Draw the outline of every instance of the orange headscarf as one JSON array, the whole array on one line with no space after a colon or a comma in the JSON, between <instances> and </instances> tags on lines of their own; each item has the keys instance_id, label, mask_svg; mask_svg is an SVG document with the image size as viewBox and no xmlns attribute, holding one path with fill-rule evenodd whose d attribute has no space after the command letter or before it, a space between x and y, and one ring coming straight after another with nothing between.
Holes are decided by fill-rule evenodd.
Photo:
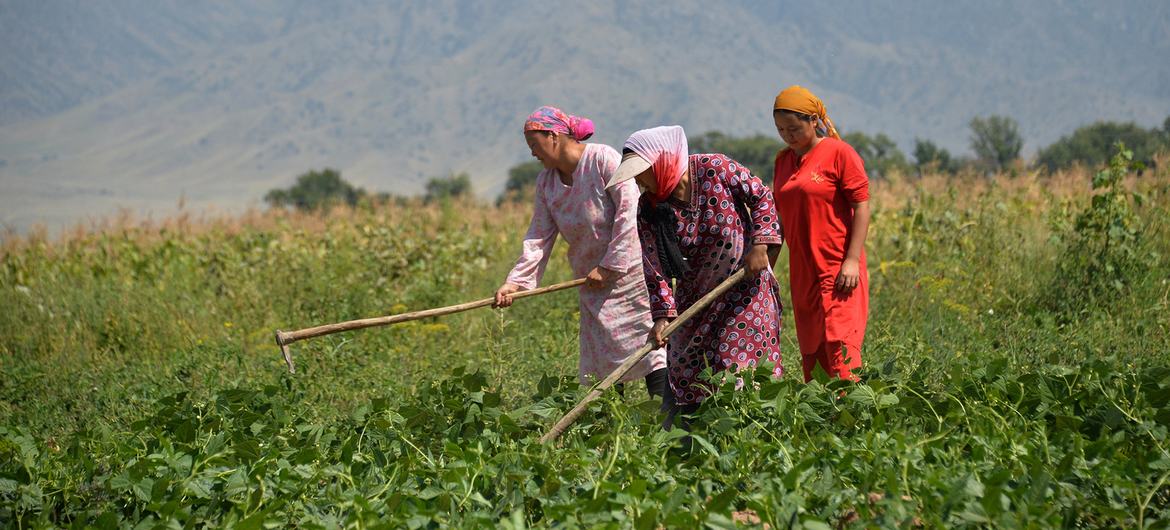
<instances>
[{"instance_id":1,"label":"orange headscarf","mask_svg":"<svg viewBox=\"0 0 1170 530\"><path fill-rule=\"evenodd\" d=\"M793 85L781 91L775 99L774 110L787 110L816 117L825 125L827 135L834 138L840 139L838 132L829 118L823 102L807 89L798 85Z\"/></svg>"}]
</instances>

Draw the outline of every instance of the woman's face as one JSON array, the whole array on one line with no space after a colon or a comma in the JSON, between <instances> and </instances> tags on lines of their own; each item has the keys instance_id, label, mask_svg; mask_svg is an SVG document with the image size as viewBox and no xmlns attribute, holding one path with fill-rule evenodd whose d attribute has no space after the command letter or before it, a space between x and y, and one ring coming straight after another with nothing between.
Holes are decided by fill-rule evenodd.
<instances>
[{"instance_id":1,"label":"woman's face","mask_svg":"<svg viewBox=\"0 0 1170 530\"><path fill-rule=\"evenodd\" d=\"M784 112L774 112L774 119L777 130L782 140L789 146L800 153L807 152L812 146L817 137L814 121L805 121L796 115Z\"/></svg>"},{"instance_id":2,"label":"woman's face","mask_svg":"<svg viewBox=\"0 0 1170 530\"><path fill-rule=\"evenodd\" d=\"M653 168L651 167L634 177L634 179L638 184L641 192L655 194L658 190L657 182L653 174Z\"/></svg>"},{"instance_id":3,"label":"woman's face","mask_svg":"<svg viewBox=\"0 0 1170 530\"><path fill-rule=\"evenodd\" d=\"M538 131L528 131L524 133L526 142L533 157L540 161L546 169L554 168L558 156L557 147L558 142L555 133L551 133Z\"/></svg>"}]
</instances>

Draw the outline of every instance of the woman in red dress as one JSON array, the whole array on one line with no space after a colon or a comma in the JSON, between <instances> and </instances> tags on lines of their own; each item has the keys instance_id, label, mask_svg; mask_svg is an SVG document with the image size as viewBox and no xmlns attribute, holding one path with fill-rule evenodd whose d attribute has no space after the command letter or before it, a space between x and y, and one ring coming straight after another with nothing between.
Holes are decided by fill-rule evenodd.
<instances>
[{"instance_id":1,"label":"woman in red dress","mask_svg":"<svg viewBox=\"0 0 1170 530\"><path fill-rule=\"evenodd\" d=\"M780 136L787 146L778 153L775 163L773 189L785 240L789 247L790 281L793 310L805 381L809 381L818 363L831 377L856 380L854 371L861 367L861 351L868 313L868 280L864 244L870 220L868 180L862 160L852 147L840 139L820 100L804 87L793 86L781 91L774 101L774 121Z\"/></svg>"}]
</instances>

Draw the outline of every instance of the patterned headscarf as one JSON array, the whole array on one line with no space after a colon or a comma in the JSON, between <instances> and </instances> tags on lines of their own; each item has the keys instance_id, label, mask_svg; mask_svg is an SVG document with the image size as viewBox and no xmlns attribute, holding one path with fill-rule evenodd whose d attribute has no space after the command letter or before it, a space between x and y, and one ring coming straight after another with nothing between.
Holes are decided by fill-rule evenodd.
<instances>
[{"instance_id":1,"label":"patterned headscarf","mask_svg":"<svg viewBox=\"0 0 1170 530\"><path fill-rule=\"evenodd\" d=\"M569 115L557 108L549 106L542 106L534 111L527 119L524 126L524 132L533 131L547 131L570 136L579 141L583 141L591 137L594 132L594 126L592 121L588 119Z\"/></svg>"},{"instance_id":2,"label":"patterned headscarf","mask_svg":"<svg viewBox=\"0 0 1170 530\"><path fill-rule=\"evenodd\" d=\"M651 164L658 189L652 197L652 203L664 201L673 191L687 168L688 152L687 138L682 126L663 126L636 131L625 141L624 148L631 150Z\"/></svg>"},{"instance_id":3,"label":"patterned headscarf","mask_svg":"<svg viewBox=\"0 0 1170 530\"><path fill-rule=\"evenodd\" d=\"M828 136L841 139L835 127L829 118L823 102L807 89L797 85L793 85L780 92L776 97L774 103L774 110L786 110L817 117L824 125Z\"/></svg>"}]
</instances>

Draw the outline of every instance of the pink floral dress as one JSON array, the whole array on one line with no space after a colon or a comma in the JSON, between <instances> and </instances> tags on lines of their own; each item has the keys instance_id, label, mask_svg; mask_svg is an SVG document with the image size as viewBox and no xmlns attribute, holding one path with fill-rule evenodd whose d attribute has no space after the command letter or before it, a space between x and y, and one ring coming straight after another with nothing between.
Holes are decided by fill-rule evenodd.
<instances>
[{"instance_id":1,"label":"pink floral dress","mask_svg":"<svg viewBox=\"0 0 1170 530\"><path fill-rule=\"evenodd\" d=\"M650 226L639 217L639 232L644 252L644 271L653 318L674 318L744 265L744 257L750 246L759 244L778 245L783 242L771 189L737 162L720 154L701 154L688 157L693 192L690 203L684 207L671 203L676 217L680 252L687 262L689 273L672 288L662 271L657 242ZM698 378L706 367L716 373L732 366L736 369L754 367L761 361L775 363L773 374L780 377L780 306L777 282L770 269L765 269L755 277L742 281L677 330L668 343L668 377L675 402L684 405L700 403L711 391L711 386ZM740 210L748 212L750 219L743 219Z\"/></svg>"},{"instance_id":2,"label":"pink floral dress","mask_svg":"<svg viewBox=\"0 0 1170 530\"><path fill-rule=\"evenodd\" d=\"M599 144L585 144L585 149L572 176L572 185L566 187L555 170L545 169L537 177L534 213L524 241L521 256L506 281L527 289L535 288L542 277L558 234L569 243L568 258L576 278L585 277L594 267L599 266L621 273L610 288L602 290L580 288L579 376L582 384L590 384L590 378L601 379L608 375L637 350L646 344L653 323L641 267L641 249L636 230L636 214L639 189L633 180L606 191L605 185L620 161L620 155L611 147ZM652 371L666 367L665 350L658 349L651 352L624 377L623 382L640 379Z\"/></svg>"}]
</instances>

